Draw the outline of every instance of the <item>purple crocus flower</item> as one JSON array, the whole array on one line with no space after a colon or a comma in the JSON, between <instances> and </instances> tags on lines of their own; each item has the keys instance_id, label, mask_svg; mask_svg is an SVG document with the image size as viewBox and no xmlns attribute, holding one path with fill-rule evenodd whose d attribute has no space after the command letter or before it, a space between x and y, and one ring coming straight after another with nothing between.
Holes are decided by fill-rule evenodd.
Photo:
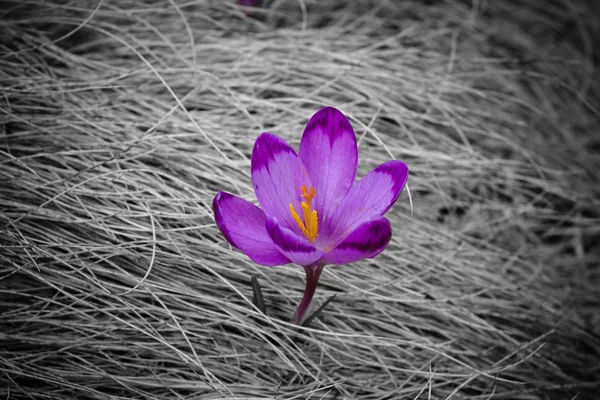
<instances>
[{"instance_id":1,"label":"purple crocus flower","mask_svg":"<svg viewBox=\"0 0 600 400\"><path fill-rule=\"evenodd\" d=\"M293 321L299 324L313 296L323 267L327 264L347 264L366 258L373 258L385 249L392 236L390 222L383 216L397 200L408 179L408 168L403 162L395 160L381 164L355 184L358 157L356 137L350 122L340 111L332 107L326 107L314 114L305 128L298 153L282 139L270 133L261 133L254 145L251 158L251 177L260 208L247 201L226 192L218 192L213 203L216 224L230 244L243 252L256 263L267 266L275 266L292 263L304 266L307 278L305 293Z\"/></svg>"},{"instance_id":2,"label":"purple crocus flower","mask_svg":"<svg viewBox=\"0 0 600 400\"><path fill-rule=\"evenodd\" d=\"M244 6L247 6L252 7L257 6L260 4L261 0L237 0L237 4Z\"/></svg>"}]
</instances>

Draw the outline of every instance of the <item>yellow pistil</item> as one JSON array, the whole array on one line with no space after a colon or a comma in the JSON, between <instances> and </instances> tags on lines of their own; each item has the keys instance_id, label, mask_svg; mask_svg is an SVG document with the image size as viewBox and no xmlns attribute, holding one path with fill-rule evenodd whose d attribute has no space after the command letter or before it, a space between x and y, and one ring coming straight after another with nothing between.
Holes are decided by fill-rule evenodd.
<instances>
[{"instance_id":1,"label":"yellow pistil","mask_svg":"<svg viewBox=\"0 0 600 400\"><path fill-rule=\"evenodd\" d=\"M315 242L318 235L318 222L317 211L312 209L312 200L316 194L313 186L309 190L306 186L302 186L301 189L302 194L301 195L305 201L301 203L301 208L303 212L304 222L300 217L294 208L292 203L289 204L291 215L296 222L303 233L310 241Z\"/></svg>"}]
</instances>

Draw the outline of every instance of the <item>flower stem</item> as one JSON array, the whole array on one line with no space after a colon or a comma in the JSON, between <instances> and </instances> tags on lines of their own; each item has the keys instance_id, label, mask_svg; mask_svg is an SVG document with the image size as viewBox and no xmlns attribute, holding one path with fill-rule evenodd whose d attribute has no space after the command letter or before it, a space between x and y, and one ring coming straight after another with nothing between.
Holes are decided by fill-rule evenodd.
<instances>
[{"instance_id":1,"label":"flower stem","mask_svg":"<svg viewBox=\"0 0 600 400\"><path fill-rule=\"evenodd\" d=\"M314 264L313 265L303 266L305 270L306 276L306 285L304 294L302 299L297 309L293 319L293 323L300 324L304 315L308 308L314 295L318 282L321 273L324 265Z\"/></svg>"}]
</instances>

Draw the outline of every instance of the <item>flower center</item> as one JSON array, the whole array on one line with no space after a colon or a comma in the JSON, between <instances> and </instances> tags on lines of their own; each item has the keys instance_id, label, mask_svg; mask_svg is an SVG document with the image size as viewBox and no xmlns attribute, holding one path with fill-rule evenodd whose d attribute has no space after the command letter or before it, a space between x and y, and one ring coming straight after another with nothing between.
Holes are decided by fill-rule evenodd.
<instances>
[{"instance_id":1,"label":"flower center","mask_svg":"<svg viewBox=\"0 0 600 400\"><path fill-rule=\"evenodd\" d=\"M310 187L310 191L306 186L302 186L301 189L302 194L301 195L305 201L301 203L301 208L303 212L304 222L294 208L292 203L289 204L290 211L293 218L296 222L303 233L311 242L315 242L318 235L318 222L317 211L312 209L312 200L316 194L314 187Z\"/></svg>"}]
</instances>

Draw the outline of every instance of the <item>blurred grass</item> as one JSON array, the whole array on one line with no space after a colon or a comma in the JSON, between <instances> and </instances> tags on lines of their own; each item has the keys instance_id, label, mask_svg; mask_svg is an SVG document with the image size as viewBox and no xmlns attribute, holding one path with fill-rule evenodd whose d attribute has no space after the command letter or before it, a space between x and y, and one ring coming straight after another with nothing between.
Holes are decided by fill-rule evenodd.
<instances>
[{"instance_id":1,"label":"blurred grass","mask_svg":"<svg viewBox=\"0 0 600 400\"><path fill-rule=\"evenodd\" d=\"M526 2L271 1L245 12L232 1L101 1L3 2L0 21L0 163L0 379L3 398L193 398L357 398L364 399L427 398L594 398L600 387L599 259L599 166L597 55L598 24L589 3L552 1L539 8ZM325 269L313 307L335 293L338 297L307 330L288 323L302 294L303 272L294 266L263 269L229 247L213 223L210 205L217 190L226 190L254 201L249 175L249 152L258 133L269 130L297 146L305 122L322 105L338 106L350 118L359 139L359 176L391 157L409 164L413 214L406 191L389 214L395 234L388 249L376 259ZM269 316L264 316L252 305L251 274L259 274Z\"/></svg>"}]
</instances>

